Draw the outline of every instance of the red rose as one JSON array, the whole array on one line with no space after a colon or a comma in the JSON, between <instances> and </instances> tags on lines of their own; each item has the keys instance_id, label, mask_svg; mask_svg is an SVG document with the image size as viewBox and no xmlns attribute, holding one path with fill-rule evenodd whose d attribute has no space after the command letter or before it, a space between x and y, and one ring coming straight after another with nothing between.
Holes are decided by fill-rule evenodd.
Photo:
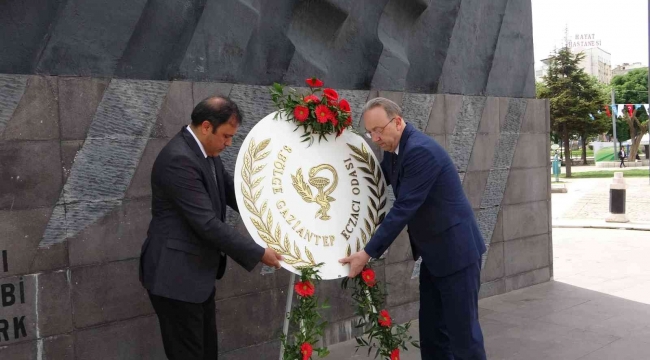
<instances>
[{"instance_id":1,"label":"red rose","mask_svg":"<svg viewBox=\"0 0 650 360\"><path fill-rule=\"evenodd\" d=\"M392 350L390 357L391 360L399 360L400 358L400 353L399 349L395 348L397 349Z\"/></svg>"},{"instance_id":2,"label":"red rose","mask_svg":"<svg viewBox=\"0 0 650 360\"><path fill-rule=\"evenodd\" d=\"M367 286L372 287L376 284L375 275L375 271L369 268L364 270L363 270L361 275L363 280L366 284Z\"/></svg>"},{"instance_id":3,"label":"red rose","mask_svg":"<svg viewBox=\"0 0 650 360\"><path fill-rule=\"evenodd\" d=\"M349 113L351 110L350 105L347 100L343 99L339 101L339 108L344 111Z\"/></svg>"},{"instance_id":4,"label":"red rose","mask_svg":"<svg viewBox=\"0 0 650 360\"><path fill-rule=\"evenodd\" d=\"M338 119L337 119L335 114L332 114L331 118L330 116L330 121L331 121L334 127L338 126Z\"/></svg>"},{"instance_id":5,"label":"red rose","mask_svg":"<svg viewBox=\"0 0 650 360\"><path fill-rule=\"evenodd\" d=\"M381 326L386 327L390 327L392 323L391 320L389 313L385 310L381 310L380 312L378 321Z\"/></svg>"},{"instance_id":6,"label":"red rose","mask_svg":"<svg viewBox=\"0 0 650 360\"><path fill-rule=\"evenodd\" d=\"M304 281L306 282L300 282L296 283L295 288L296 293L302 297L308 297L313 296L315 292L315 288L313 284L308 281Z\"/></svg>"},{"instance_id":7,"label":"red rose","mask_svg":"<svg viewBox=\"0 0 650 360\"><path fill-rule=\"evenodd\" d=\"M302 344L301 349L301 353L303 356L303 360L307 360L310 359L313 352L313 348L311 344L306 342Z\"/></svg>"},{"instance_id":8,"label":"red rose","mask_svg":"<svg viewBox=\"0 0 650 360\"><path fill-rule=\"evenodd\" d=\"M294 116L298 121L303 122L307 119L309 114L309 110L307 107L303 106L296 106L294 110Z\"/></svg>"},{"instance_id":9,"label":"red rose","mask_svg":"<svg viewBox=\"0 0 650 360\"><path fill-rule=\"evenodd\" d=\"M325 105L322 105L322 104L317 106L315 110L318 122L323 124L327 123L327 122L333 115L330 109Z\"/></svg>"},{"instance_id":10,"label":"red rose","mask_svg":"<svg viewBox=\"0 0 650 360\"><path fill-rule=\"evenodd\" d=\"M338 99L338 93L334 90L330 88L327 88L323 90L324 97L325 96L328 100L328 102L336 102Z\"/></svg>"},{"instance_id":11,"label":"red rose","mask_svg":"<svg viewBox=\"0 0 650 360\"><path fill-rule=\"evenodd\" d=\"M349 116L346 121L345 124L347 126L351 125L352 123L352 118L353 117Z\"/></svg>"},{"instance_id":12,"label":"red rose","mask_svg":"<svg viewBox=\"0 0 650 360\"><path fill-rule=\"evenodd\" d=\"M320 99L316 96L312 94L312 95L307 96L303 98L303 100L305 103L309 103L312 102L316 104L318 104L320 103Z\"/></svg>"},{"instance_id":13,"label":"red rose","mask_svg":"<svg viewBox=\"0 0 650 360\"><path fill-rule=\"evenodd\" d=\"M307 85L311 87L322 87L323 85L323 81L314 77L306 79L306 81Z\"/></svg>"}]
</instances>

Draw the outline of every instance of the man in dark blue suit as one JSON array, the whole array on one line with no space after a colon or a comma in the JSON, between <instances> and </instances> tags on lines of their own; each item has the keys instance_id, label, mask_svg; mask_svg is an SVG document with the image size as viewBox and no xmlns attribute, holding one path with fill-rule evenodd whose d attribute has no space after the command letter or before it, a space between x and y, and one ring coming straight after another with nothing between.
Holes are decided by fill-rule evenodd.
<instances>
[{"instance_id":1,"label":"man in dark blue suit","mask_svg":"<svg viewBox=\"0 0 650 360\"><path fill-rule=\"evenodd\" d=\"M368 137L385 151L381 166L387 181L392 187L397 200L364 250L340 261L351 265L349 277L356 277L371 258L379 258L389 247L406 225L415 259L422 257L420 280L420 342L422 359L468 360L486 359L482 333L478 318L478 297L480 284L481 257L486 248L470 205L465 195L455 166L445 150L431 138L404 121L399 106L386 98L374 98L367 103L362 114Z\"/></svg>"}]
</instances>

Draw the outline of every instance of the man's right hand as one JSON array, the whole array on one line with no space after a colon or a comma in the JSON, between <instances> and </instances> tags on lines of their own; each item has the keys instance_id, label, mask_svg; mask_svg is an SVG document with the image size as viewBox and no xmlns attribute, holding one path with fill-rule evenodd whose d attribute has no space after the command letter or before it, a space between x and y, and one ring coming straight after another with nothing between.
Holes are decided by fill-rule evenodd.
<instances>
[{"instance_id":1,"label":"man's right hand","mask_svg":"<svg viewBox=\"0 0 650 360\"><path fill-rule=\"evenodd\" d=\"M263 256L261 260L262 263L268 266L272 267L276 269L280 269L281 268L280 261L282 260L282 256L279 254L274 250L270 248L266 248Z\"/></svg>"}]
</instances>

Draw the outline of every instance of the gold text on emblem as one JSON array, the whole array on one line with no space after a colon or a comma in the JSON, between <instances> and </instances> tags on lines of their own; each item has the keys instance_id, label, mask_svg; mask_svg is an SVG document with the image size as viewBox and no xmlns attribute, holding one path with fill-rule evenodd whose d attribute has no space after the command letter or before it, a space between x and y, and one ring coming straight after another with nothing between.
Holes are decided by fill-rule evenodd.
<instances>
[{"instance_id":1,"label":"gold text on emblem","mask_svg":"<svg viewBox=\"0 0 650 360\"><path fill-rule=\"evenodd\" d=\"M313 202L319 205L320 209L316 213L315 217L326 221L331 218L328 214L330 207L330 202L335 201L330 195L335 189L338 184L338 177L336 169L332 166L328 164L323 164L312 167L309 172L309 185L303 180L302 167L298 169L295 175L291 175L293 186L305 202L309 203ZM331 185L329 178L316 176L320 172L326 170L330 171L333 177ZM315 187L318 191L317 195L313 195L310 184Z\"/></svg>"}]
</instances>

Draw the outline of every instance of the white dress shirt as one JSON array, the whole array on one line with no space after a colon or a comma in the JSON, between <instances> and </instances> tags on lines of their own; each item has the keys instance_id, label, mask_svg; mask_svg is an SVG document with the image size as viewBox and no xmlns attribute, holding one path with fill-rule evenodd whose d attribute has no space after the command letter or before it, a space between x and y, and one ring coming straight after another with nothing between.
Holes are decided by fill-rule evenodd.
<instances>
[{"instance_id":1,"label":"white dress shirt","mask_svg":"<svg viewBox=\"0 0 650 360\"><path fill-rule=\"evenodd\" d=\"M187 129L194 138L196 141L199 147L205 158L207 158L208 157L203 146L192 130L190 126L188 124Z\"/></svg>"}]
</instances>

